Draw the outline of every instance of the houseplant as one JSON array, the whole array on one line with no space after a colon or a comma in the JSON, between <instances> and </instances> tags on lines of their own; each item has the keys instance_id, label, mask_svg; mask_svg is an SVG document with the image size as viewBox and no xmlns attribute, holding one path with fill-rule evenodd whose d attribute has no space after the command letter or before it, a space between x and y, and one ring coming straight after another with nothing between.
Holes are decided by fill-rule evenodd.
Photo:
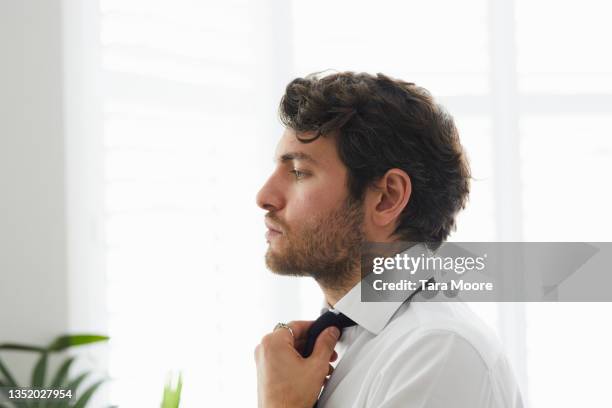
<instances>
[{"instance_id":1,"label":"houseplant","mask_svg":"<svg viewBox=\"0 0 612 408\"><path fill-rule=\"evenodd\" d=\"M0 407L29 408L84 408L98 388L106 380L100 379L87 386L83 386L84 382L91 375L91 371L84 371L76 376L70 376L69 371L77 357L67 356L51 378L47 376L49 356L56 353L60 353L74 347L105 341L109 340L107 336L92 334L79 334L77 335L66 335L60 336L46 346L36 346L23 344L9 343L0 344L0 351L12 351L34 353L39 355L32 371L29 387L33 389L56 389L71 390L74 398L61 400L13 400L9 402L0 403ZM25 387L18 383L0 356L0 388L7 397L7 388L20 388Z\"/></svg>"}]
</instances>

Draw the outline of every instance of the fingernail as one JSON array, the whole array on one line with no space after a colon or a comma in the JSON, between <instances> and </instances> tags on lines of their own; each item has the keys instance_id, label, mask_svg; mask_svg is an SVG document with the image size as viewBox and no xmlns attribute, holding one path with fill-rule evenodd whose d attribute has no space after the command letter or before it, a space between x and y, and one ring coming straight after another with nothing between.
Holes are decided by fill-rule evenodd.
<instances>
[{"instance_id":1,"label":"fingernail","mask_svg":"<svg viewBox=\"0 0 612 408\"><path fill-rule=\"evenodd\" d=\"M334 339L338 339L340 336L340 332L338 328L334 326L332 326L329 330L330 333Z\"/></svg>"}]
</instances>

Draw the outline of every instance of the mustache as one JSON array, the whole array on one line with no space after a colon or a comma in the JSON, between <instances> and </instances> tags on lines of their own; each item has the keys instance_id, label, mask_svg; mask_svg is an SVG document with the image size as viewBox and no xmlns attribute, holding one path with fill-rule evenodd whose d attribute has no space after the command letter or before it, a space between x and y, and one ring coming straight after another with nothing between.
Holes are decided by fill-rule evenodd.
<instances>
[{"instance_id":1,"label":"mustache","mask_svg":"<svg viewBox=\"0 0 612 408\"><path fill-rule=\"evenodd\" d=\"M286 233L289 229L287 224L279 218L276 214L272 213L267 213L264 217L281 229L281 232Z\"/></svg>"}]
</instances>

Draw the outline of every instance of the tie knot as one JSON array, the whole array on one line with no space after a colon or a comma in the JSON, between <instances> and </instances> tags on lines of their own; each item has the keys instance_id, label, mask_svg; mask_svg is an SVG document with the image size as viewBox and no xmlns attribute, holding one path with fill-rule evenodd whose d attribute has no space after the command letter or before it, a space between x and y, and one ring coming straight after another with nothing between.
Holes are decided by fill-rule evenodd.
<instances>
[{"instance_id":1,"label":"tie knot","mask_svg":"<svg viewBox=\"0 0 612 408\"><path fill-rule=\"evenodd\" d=\"M336 326L341 330L347 327L356 325L356 323L345 315L341 313L335 313L331 311L327 311L320 316L313 324L311 328L320 326L322 327L321 331L328 327L332 326Z\"/></svg>"},{"instance_id":2,"label":"tie knot","mask_svg":"<svg viewBox=\"0 0 612 408\"><path fill-rule=\"evenodd\" d=\"M337 327L341 333L344 328L356 325L356 323L342 313L335 313L331 311L327 311L320 316L311 326L308 330L307 335L306 343L302 352L302 356L306 358L312 353L317 338L322 331L331 326Z\"/></svg>"}]
</instances>

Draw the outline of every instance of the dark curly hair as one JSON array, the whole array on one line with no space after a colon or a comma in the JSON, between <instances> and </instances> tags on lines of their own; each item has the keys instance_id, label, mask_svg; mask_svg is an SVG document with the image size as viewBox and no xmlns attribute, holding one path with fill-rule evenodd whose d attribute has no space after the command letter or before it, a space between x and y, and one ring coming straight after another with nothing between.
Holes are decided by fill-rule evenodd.
<instances>
[{"instance_id":1,"label":"dark curly hair","mask_svg":"<svg viewBox=\"0 0 612 408\"><path fill-rule=\"evenodd\" d=\"M365 73L342 72L324 76L314 74L290 81L280 103L279 116L284 125L295 130L301 143L310 143L319 137L335 136L339 156L348 169L348 189L353 199L362 200L366 188L379 179L390 169L399 168L409 175L412 185L412 194L406 207L402 213L395 233L403 240L436 243L444 241L455 227L456 213L465 207L470 187L470 169L452 117L441 105L437 104L427 90L412 83L394 79L380 73L375 76ZM315 131L314 136L305 139L304 132Z\"/></svg>"}]
</instances>

